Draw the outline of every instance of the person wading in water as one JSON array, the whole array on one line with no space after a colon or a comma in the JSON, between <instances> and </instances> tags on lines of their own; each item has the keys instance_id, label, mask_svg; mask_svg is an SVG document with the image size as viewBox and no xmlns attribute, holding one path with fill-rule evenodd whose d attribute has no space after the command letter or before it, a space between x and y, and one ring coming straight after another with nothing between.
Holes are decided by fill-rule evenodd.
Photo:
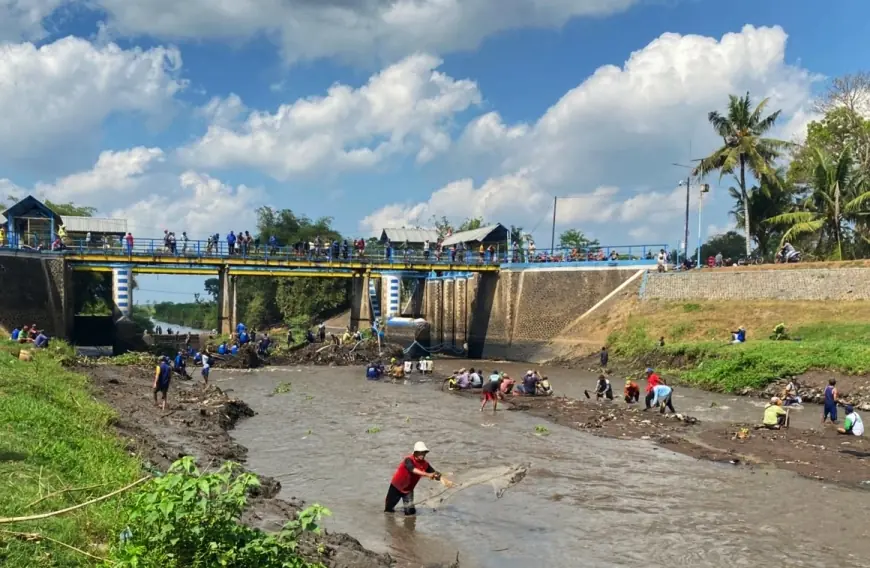
<instances>
[{"instance_id":1,"label":"person wading in water","mask_svg":"<svg viewBox=\"0 0 870 568\"><path fill-rule=\"evenodd\" d=\"M420 441L415 444L413 453L405 458L396 470L391 481L385 500L385 513L394 513L396 504L402 501L405 515L416 515L416 509L414 503L414 488L422 477L438 481L442 476L425 460L429 451L424 442Z\"/></svg>"}]
</instances>

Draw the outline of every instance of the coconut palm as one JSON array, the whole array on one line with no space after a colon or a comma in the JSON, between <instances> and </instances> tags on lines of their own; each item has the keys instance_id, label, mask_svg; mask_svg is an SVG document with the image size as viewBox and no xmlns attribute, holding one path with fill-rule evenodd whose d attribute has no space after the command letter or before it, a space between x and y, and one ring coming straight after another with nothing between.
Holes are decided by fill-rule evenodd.
<instances>
[{"instance_id":1,"label":"coconut palm","mask_svg":"<svg viewBox=\"0 0 870 568\"><path fill-rule=\"evenodd\" d=\"M816 234L816 247L819 252L830 247L835 259L843 259L843 242L858 222L863 222L867 215L865 205L870 199L870 192L866 191L865 179L853 166L852 149L846 148L833 157L823 150L816 148L812 183L809 193L798 206L800 210L775 216L769 219L768 223L788 227L783 234L781 242L792 240L803 235Z\"/></svg>"},{"instance_id":2,"label":"coconut palm","mask_svg":"<svg viewBox=\"0 0 870 568\"><path fill-rule=\"evenodd\" d=\"M751 253L750 208L746 179L746 169L758 180L767 178L776 183L772 165L779 156L781 150L789 146L789 142L763 137L774 125L781 111L776 111L767 116L763 115L769 99L765 99L753 108L749 92L743 98L730 94L727 114L723 115L716 111L708 113L708 120L723 141L723 145L706 158L702 159L693 172L695 176L703 176L715 171L720 172L720 178L726 174L733 174L737 179L741 200L744 206L743 222L746 238L746 255Z\"/></svg>"},{"instance_id":3,"label":"coconut palm","mask_svg":"<svg viewBox=\"0 0 870 568\"><path fill-rule=\"evenodd\" d=\"M790 211L794 207L793 192L786 180L784 170L780 169L775 172L775 181L766 178L762 179L760 186L754 186L746 193L749 200L749 229L751 238L757 242L759 251L763 257L770 254L778 228L767 221L771 218ZM745 212L747 208L743 200L743 195L736 187L729 187L729 193L734 201L734 207L729 213L734 219L738 226L745 226Z\"/></svg>"}]
</instances>

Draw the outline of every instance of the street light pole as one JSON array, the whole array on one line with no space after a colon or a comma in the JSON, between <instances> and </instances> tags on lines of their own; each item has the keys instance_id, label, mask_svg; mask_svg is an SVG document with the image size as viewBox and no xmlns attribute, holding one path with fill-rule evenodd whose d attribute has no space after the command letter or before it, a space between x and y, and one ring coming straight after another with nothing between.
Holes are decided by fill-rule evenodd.
<instances>
[{"instance_id":1,"label":"street light pole","mask_svg":"<svg viewBox=\"0 0 870 568\"><path fill-rule=\"evenodd\" d=\"M552 223L551 242L551 246L550 250L551 254L555 248L555 233L556 219L557 205L558 197L554 195L554 206Z\"/></svg>"},{"instance_id":2,"label":"street light pole","mask_svg":"<svg viewBox=\"0 0 870 568\"><path fill-rule=\"evenodd\" d=\"M704 194L709 192L709 184L701 184L699 187L699 203L698 226L698 234L697 239L698 243L697 256L697 268L701 268L701 244L702 239L701 235L702 231L702 212L703 198Z\"/></svg>"},{"instance_id":3,"label":"street light pole","mask_svg":"<svg viewBox=\"0 0 870 568\"><path fill-rule=\"evenodd\" d=\"M685 212L684 235L684 259L688 260L688 249L689 227L690 196L690 184L691 176L688 176L686 182L686 203Z\"/></svg>"}]
</instances>

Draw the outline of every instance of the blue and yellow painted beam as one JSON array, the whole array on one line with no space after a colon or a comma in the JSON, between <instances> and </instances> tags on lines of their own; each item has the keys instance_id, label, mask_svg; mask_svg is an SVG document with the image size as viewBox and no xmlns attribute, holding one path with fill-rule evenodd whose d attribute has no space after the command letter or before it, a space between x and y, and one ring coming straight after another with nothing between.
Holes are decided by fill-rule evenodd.
<instances>
[{"instance_id":1,"label":"blue and yellow painted beam","mask_svg":"<svg viewBox=\"0 0 870 568\"><path fill-rule=\"evenodd\" d=\"M303 260L257 259L221 258L204 257L200 258L186 257L136 255L132 257L92 254L67 254L64 258L72 264L83 263L108 263L127 266L131 264L141 267L146 265L196 267L217 269L222 267L237 268L247 267L288 268L298 268L318 270L328 269L333 270L346 269L362 271L450 271L497 272L500 266L491 264L479 265L471 264L467 265L463 264L450 265L444 264L414 263L409 264L381 262L318 262Z\"/></svg>"}]
</instances>

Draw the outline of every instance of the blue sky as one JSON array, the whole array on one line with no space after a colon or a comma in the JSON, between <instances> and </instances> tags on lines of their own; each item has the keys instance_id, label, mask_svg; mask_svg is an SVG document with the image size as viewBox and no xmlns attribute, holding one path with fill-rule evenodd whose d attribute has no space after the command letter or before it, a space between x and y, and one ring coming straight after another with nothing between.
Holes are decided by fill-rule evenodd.
<instances>
[{"instance_id":1,"label":"blue sky","mask_svg":"<svg viewBox=\"0 0 870 568\"><path fill-rule=\"evenodd\" d=\"M333 216L337 228L348 235L370 234L385 226L425 225L434 214L456 219L477 215L532 230L540 249L548 244L553 195L562 196L557 229L577 228L607 244L671 243L681 240L684 197L675 184L685 173L670 164L701 156L716 144L705 114L724 105L729 93L749 92L783 110L777 135L799 139L813 115L812 100L830 77L862 70L870 3L841 0L829 11L808 0L715 3L707 0L362 0L350 3L345 0L240 0L236 3L98 0L87 5L77 0L0 0L0 102L7 111L0 120L0 191L98 206L102 215L126 216L137 238L158 236L164 227L204 239L208 233L253 228L255 207L269 205L314 217ZM137 301L190 299L202 279L141 276ZM702 237L730 228L727 180L709 179L715 190L704 206ZM697 238L697 208L693 198L690 244Z\"/></svg>"}]
</instances>

